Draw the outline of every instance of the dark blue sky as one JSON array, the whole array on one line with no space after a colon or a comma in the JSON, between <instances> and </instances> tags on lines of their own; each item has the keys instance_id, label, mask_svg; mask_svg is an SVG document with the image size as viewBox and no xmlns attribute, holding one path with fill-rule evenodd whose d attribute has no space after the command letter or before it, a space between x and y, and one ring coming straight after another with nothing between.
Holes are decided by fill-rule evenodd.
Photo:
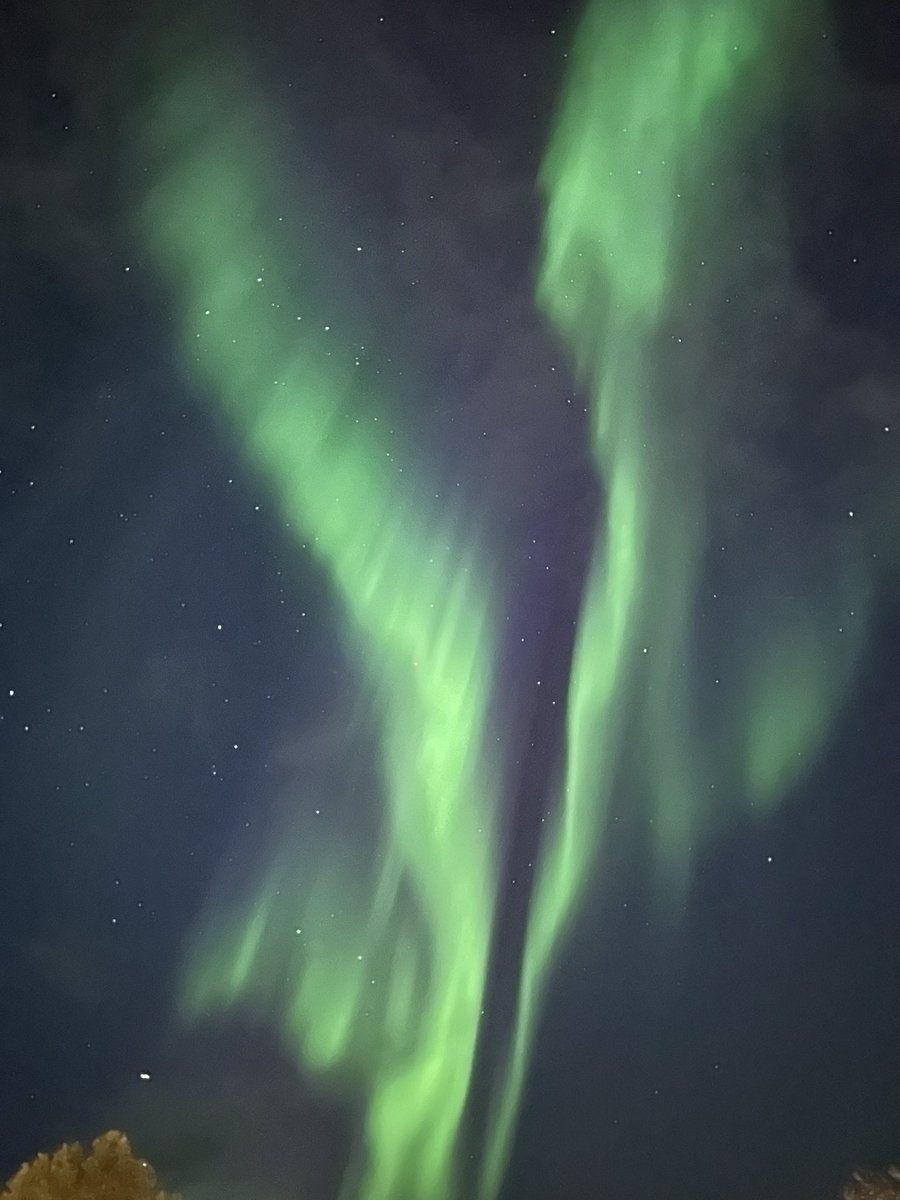
<instances>
[{"instance_id":1,"label":"dark blue sky","mask_svg":"<svg viewBox=\"0 0 900 1200\"><path fill-rule=\"evenodd\" d=\"M40 1149L122 1123L191 1200L209 1180L231 1180L233 1196L334 1198L351 1117L296 1074L268 1033L233 1021L187 1035L174 1030L170 1009L189 934L224 862L237 873L289 765L292 740L347 697L339 624L321 572L284 533L274 503L184 377L165 297L130 240L127 124L134 95L125 65L141 16L98 0L88 5L7 6L0 20L5 124L0 328L0 822L7 867L0 879L0 1176ZM892 5L864 3L833 12L839 84L824 133L786 122L784 187L794 273L784 307L815 307L815 329L758 347L783 404L757 414L750 434L736 398L730 454L762 490L762 512L790 509L794 537L812 547L844 493L878 479L882 517L866 533L887 559L867 659L819 763L766 823L732 823L701 853L681 920L663 928L651 904L646 851L633 827L621 833L553 977L503 1200L580 1200L606 1193L636 1200L811 1200L833 1194L853 1166L900 1157L900 552L891 521L900 495L900 33ZM362 366L426 453L477 497L486 478L500 572L512 597L503 669L510 690L537 668L562 697L591 529L603 502L587 461L584 398L531 302L541 214L534 187L577 6L411 3L394 8L376 40L362 0L304 8L268 0L233 20L279 117L304 129L333 209L334 274L367 303L375 333ZM521 817L510 864L534 852L534 816L560 740L560 710L548 702L520 710L510 699L510 719L522 733L512 807ZM745 513L735 540L749 556L716 576L738 605L762 561ZM729 645L728 618L710 618L712 642ZM511 946L520 916L515 896L504 909ZM362 266L348 249L360 236L373 249ZM872 423L891 427L873 452ZM502 1014L504 956L494 979Z\"/></svg>"}]
</instances>

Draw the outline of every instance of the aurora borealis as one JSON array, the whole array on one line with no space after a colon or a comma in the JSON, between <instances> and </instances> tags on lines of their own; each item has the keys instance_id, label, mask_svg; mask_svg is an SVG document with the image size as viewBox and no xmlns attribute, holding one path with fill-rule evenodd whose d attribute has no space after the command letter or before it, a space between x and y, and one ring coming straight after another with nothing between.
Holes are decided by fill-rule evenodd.
<instances>
[{"instance_id":1,"label":"aurora borealis","mask_svg":"<svg viewBox=\"0 0 900 1200\"><path fill-rule=\"evenodd\" d=\"M822 812L854 842L848 749L867 738L879 645L897 590L893 352L872 318L837 319L801 272L799 191L832 206L827 161L795 171L799 144L828 141L842 93L833 14L816 0L590 0L578 11L446 11L430 0L416 13L376 13L362 0L306 9L212 12L199 0L163 17L96 16L117 47L84 109L93 122L112 109L109 198L118 211L106 256L123 264L107 290L152 349L151 398L130 402L139 372L95 386L92 434L48 434L48 472L61 496L14 545L37 546L89 486L116 499L115 533L64 531L72 554L95 548L45 591L79 595L76 626L23 604L19 645L48 645L48 694L21 728L49 730L22 779L78 778L52 788L61 875L95 875L79 902L106 929L93 971L58 915L10 950L25 979L43 973L92 1011L116 980L144 979L161 1032L111 1117L168 1153L187 1199L281 1200L295 1186L314 1200L506 1200L595 1194L597 1181L576 1170L552 1187L540 1172L594 1151L623 1187L650 1136L672 1163L677 1200L710 1128L724 1165L698 1182L697 1200L718 1200L720 1178L761 1151L720 1127L746 1102L791 1125L745 1082L748 1063L796 1059L742 1044L783 1021L802 1055L818 1001L825 1045L841 1005L784 981L828 957L808 931L841 929L840 904L798 898L805 852L824 896L864 894L858 881L831 889L820 869ZM491 123L529 130L514 153ZM848 989L868 987L858 967L833 968ZM280 1171L269 1160L271 1129L289 1150ZM34 694L11 677L7 708ZM22 227L45 239L39 205ZM717 1095L722 1064L735 1105ZM80 430L78 408L56 430Z\"/></svg>"},{"instance_id":2,"label":"aurora borealis","mask_svg":"<svg viewBox=\"0 0 900 1200\"><path fill-rule=\"evenodd\" d=\"M454 1143L466 1096L487 969L494 889L495 766L486 747L493 617L485 568L460 516L427 502L416 464L402 474L377 431L377 416L329 366L322 330L298 343L290 300L267 269L280 255L242 215L254 211L253 175L240 172L252 142L222 116L232 81L191 69L184 90L174 90L154 136L165 145L173 135L185 146L181 169L153 194L146 218L155 251L166 266L183 271L185 340L204 385L220 398L255 469L262 471L300 540L311 539L347 614L348 637L365 665L360 680L379 730L385 813L374 868L366 845L348 866L342 846L329 847L310 881L298 863L282 855L225 938L231 939L190 968L189 1003L195 1009L249 997L282 1026L301 1063L314 1069L350 1069L368 1096L365 1136L368 1156L360 1191L373 1199L398 1195L449 1195ZM341 934L323 933L334 910L342 911ZM197 208L184 207L198 189Z\"/></svg>"},{"instance_id":3,"label":"aurora borealis","mask_svg":"<svg viewBox=\"0 0 900 1200\"><path fill-rule=\"evenodd\" d=\"M363 1101L362 1157L347 1193L363 1200L449 1200L459 1193L459 1144L491 964L492 931L506 834L500 816L500 772L488 736L504 588L489 572L490 533L463 504L429 498L428 469L411 449L389 448L376 427L388 398L364 393L332 366L328 325L301 334L292 315L300 300L278 276L287 251L258 195L265 172L259 104L240 91L238 67L189 59L148 111L145 152L159 165L139 226L155 261L176 286L183 353L200 386L228 418L250 468L262 474L301 545L311 542L341 609L367 722L375 727L383 809L374 848L317 843L317 860L290 833L235 914L209 911L188 972L186 1008L196 1016L221 1005L251 1005L278 1028L304 1068L344 1076ZM624 737L647 739L646 790L662 904L677 902L664 885L689 886L691 854L708 829L728 818L707 796L709 774L730 770L734 794L748 804L777 801L816 753L848 686L865 623L861 612L840 649L813 612L787 634L767 630L776 654L759 662L715 741L700 729L691 694L692 620L703 565L710 444L703 422L718 419L701 361L670 390L661 374L656 346L673 303L682 302L684 263L736 196L728 177L711 198L709 173L733 170L720 148L772 105L798 49L779 27L778 7L722 0L711 9L685 1L629 7L590 4L576 35L560 111L540 174L546 214L536 302L565 339L591 398L592 454L606 501L584 590L571 668L559 791L540 852L525 926L518 997L476 1194L494 1200L502 1183L547 971L593 872L603 872L604 830L616 801ZM857 609L867 602L861 578L852 580ZM837 610L849 603L838 578Z\"/></svg>"}]
</instances>

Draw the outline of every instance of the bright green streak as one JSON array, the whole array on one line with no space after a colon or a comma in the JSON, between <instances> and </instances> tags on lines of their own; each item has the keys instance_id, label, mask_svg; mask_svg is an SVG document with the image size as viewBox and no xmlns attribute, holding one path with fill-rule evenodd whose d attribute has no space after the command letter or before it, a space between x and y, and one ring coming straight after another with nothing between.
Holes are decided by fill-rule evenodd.
<instances>
[{"instance_id":1,"label":"bright green streak","mask_svg":"<svg viewBox=\"0 0 900 1200\"><path fill-rule=\"evenodd\" d=\"M567 339L593 393L593 455L606 492L605 528L600 529L584 598L569 690L567 764L559 826L542 869L531 942L536 963L547 959L596 854L613 789L623 717L635 691L676 693L669 675L681 655L705 536L702 432L689 426L678 439L662 382L653 375L653 339L677 282L677 266L699 201L700 171L708 164L711 118L722 123L743 68L763 47L765 5L727 0L711 5L681 2L592 6L585 16L559 121L541 175L547 198L544 256L537 299ZM692 823L678 793L660 807L666 836L680 840ZM664 723L656 732L675 750L678 743Z\"/></svg>"},{"instance_id":2,"label":"bright green streak","mask_svg":"<svg viewBox=\"0 0 900 1200\"><path fill-rule=\"evenodd\" d=\"M258 199L267 174L265 125L252 120L253 102L236 79L190 64L190 77L176 82L142 131L141 152L165 164L139 220L143 242L178 297L177 317L184 353L200 385L219 403L246 455L269 486L297 539L309 544L334 584L381 729L386 811L380 843L363 846L360 861L342 861L346 845L328 845L320 861L296 860L294 846L276 850L271 871L229 929L206 936L186 987L189 1012L241 1002L280 1024L290 1047L305 1066L351 1078L367 1098L364 1159L355 1188L364 1200L443 1200L453 1193L455 1143L469 1084L483 995L494 904L495 769L485 745L495 626L477 545L458 519L403 459L395 439L383 436L371 400L354 389L348 340L295 316L327 298L291 295L279 279L280 265L316 248L281 244ZM305 812L318 798L296 797Z\"/></svg>"},{"instance_id":3,"label":"bright green streak","mask_svg":"<svg viewBox=\"0 0 900 1200\"><path fill-rule=\"evenodd\" d=\"M547 209L537 301L567 342L592 398L592 453L605 493L605 509L583 598L568 694L565 772L554 825L540 861L527 936L507 1077L498 1093L481 1192L488 1197L497 1190L506 1162L548 969L600 856L624 770L640 760L649 844L656 860L658 895L671 910L687 885L693 851L715 823L709 782L724 771L738 802L771 803L782 796L823 744L861 642L852 631L838 647L836 618L850 596L862 599L854 580L839 581L827 606L798 618L799 628L769 630L744 658L721 744L716 744L697 718L690 680L692 619L707 541L707 492L715 466L704 429L716 419L715 397L707 396L710 363L699 353L690 386L659 371L662 324L677 305L684 265L702 259L721 239L727 186L714 190L717 154L766 94L762 68L777 75L785 70L772 22L780 8L763 0L624 0L589 5L576 37L563 99L541 174Z\"/></svg>"}]
</instances>

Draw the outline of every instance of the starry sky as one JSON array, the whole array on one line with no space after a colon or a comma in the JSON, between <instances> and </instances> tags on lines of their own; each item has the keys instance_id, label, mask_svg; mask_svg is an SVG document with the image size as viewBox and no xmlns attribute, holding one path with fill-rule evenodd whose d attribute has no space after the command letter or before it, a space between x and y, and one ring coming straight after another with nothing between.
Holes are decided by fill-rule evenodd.
<instances>
[{"instance_id":1,"label":"starry sky","mask_svg":"<svg viewBox=\"0 0 900 1200\"><path fill-rule=\"evenodd\" d=\"M614 1195L641 1200L808 1200L836 1194L851 1168L900 1156L900 533L900 21L892 3L758 4L772 22L745 67L703 70L701 11L741 15L741 2L432 0L157 4L48 2L0 11L4 292L0 296L0 815L7 866L0 879L0 1174L57 1142L121 1126L186 1200L536 1200ZM643 142L616 142L620 113L643 113Z\"/></svg>"}]
</instances>

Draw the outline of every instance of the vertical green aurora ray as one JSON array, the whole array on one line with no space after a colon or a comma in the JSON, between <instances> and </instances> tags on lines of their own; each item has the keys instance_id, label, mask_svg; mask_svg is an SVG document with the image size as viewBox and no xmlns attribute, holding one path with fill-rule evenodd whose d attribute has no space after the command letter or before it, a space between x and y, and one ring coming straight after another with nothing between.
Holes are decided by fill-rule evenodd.
<instances>
[{"instance_id":1,"label":"vertical green aurora ray","mask_svg":"<svg viewBox=\"0 0 900 1200\"><path fill-rule=\"evenodd\" d=\"M345 846L321 863L311 884L287 848L276 849L267 878L224 931L220 913L211 913L186 985L186 1007L191 1014L237 1003L254 1007L282 1028L286 1042L306 1068L350 1073L366 1099L364 1160L351 1187L366 1200L445 1200L454 1193L454 1155L476 1044L494 907L495 765L486 746L494 624L477 546L410 466L381 434L368 397L359 396L327 333L302 332L295 315L318 298L294 296L279 278L279 266L316 248L285 246L265 214L266 136L234 74L191 62L190 69L154 107L141 130L140 150L156 167L156 181L137 221L142 242L177 299L177 321L185 357L200 386L219 403L248 459L273 491L291 530L315 552L343 605L349 632L367 674L380 729L386 810L381 844L365 846L363 864L347 867ZM319 927L334 912L328 936L296 938L296 930Z\"/></svg>"},{"instance_id":2,"label":"vertical green aurora ray","mask_svg":"<svg viewBox=\"0 0 900 1200\"><path fill-rule=\"evenodd\" d=\"M707 492L715 469L705 428L716 416L703 360L692 366L696 396L678 396L678 383L665 377L659 347L687 259L700 260L727 214L717 210L709 173L717 151L779 92L788 52L777 31L790 6L770 0L611 0L592 0L576 34L562 100L540 176L546 207L537 301L568 345L591 397L592 452L607 500L584 591L569 683L565 759L557 810L539 861L522 962L516 1024L492 1112L480 1193L486 1199L496 1194L506 1167L547 973L600 854L625 761L633 767L638 742L658 897L672 911L687 885L692 851L715 815L709 811L709 761L725 761L736 790L750 806L779 800L822 745L859 653L864 623L835 649L836 616L865 594L853 572L836 582L827 603L803 614L799 628L768 629L745 657L718 746L698 727L690 685L692 614L707 547Z\"/></svg>"}]
</instances>

